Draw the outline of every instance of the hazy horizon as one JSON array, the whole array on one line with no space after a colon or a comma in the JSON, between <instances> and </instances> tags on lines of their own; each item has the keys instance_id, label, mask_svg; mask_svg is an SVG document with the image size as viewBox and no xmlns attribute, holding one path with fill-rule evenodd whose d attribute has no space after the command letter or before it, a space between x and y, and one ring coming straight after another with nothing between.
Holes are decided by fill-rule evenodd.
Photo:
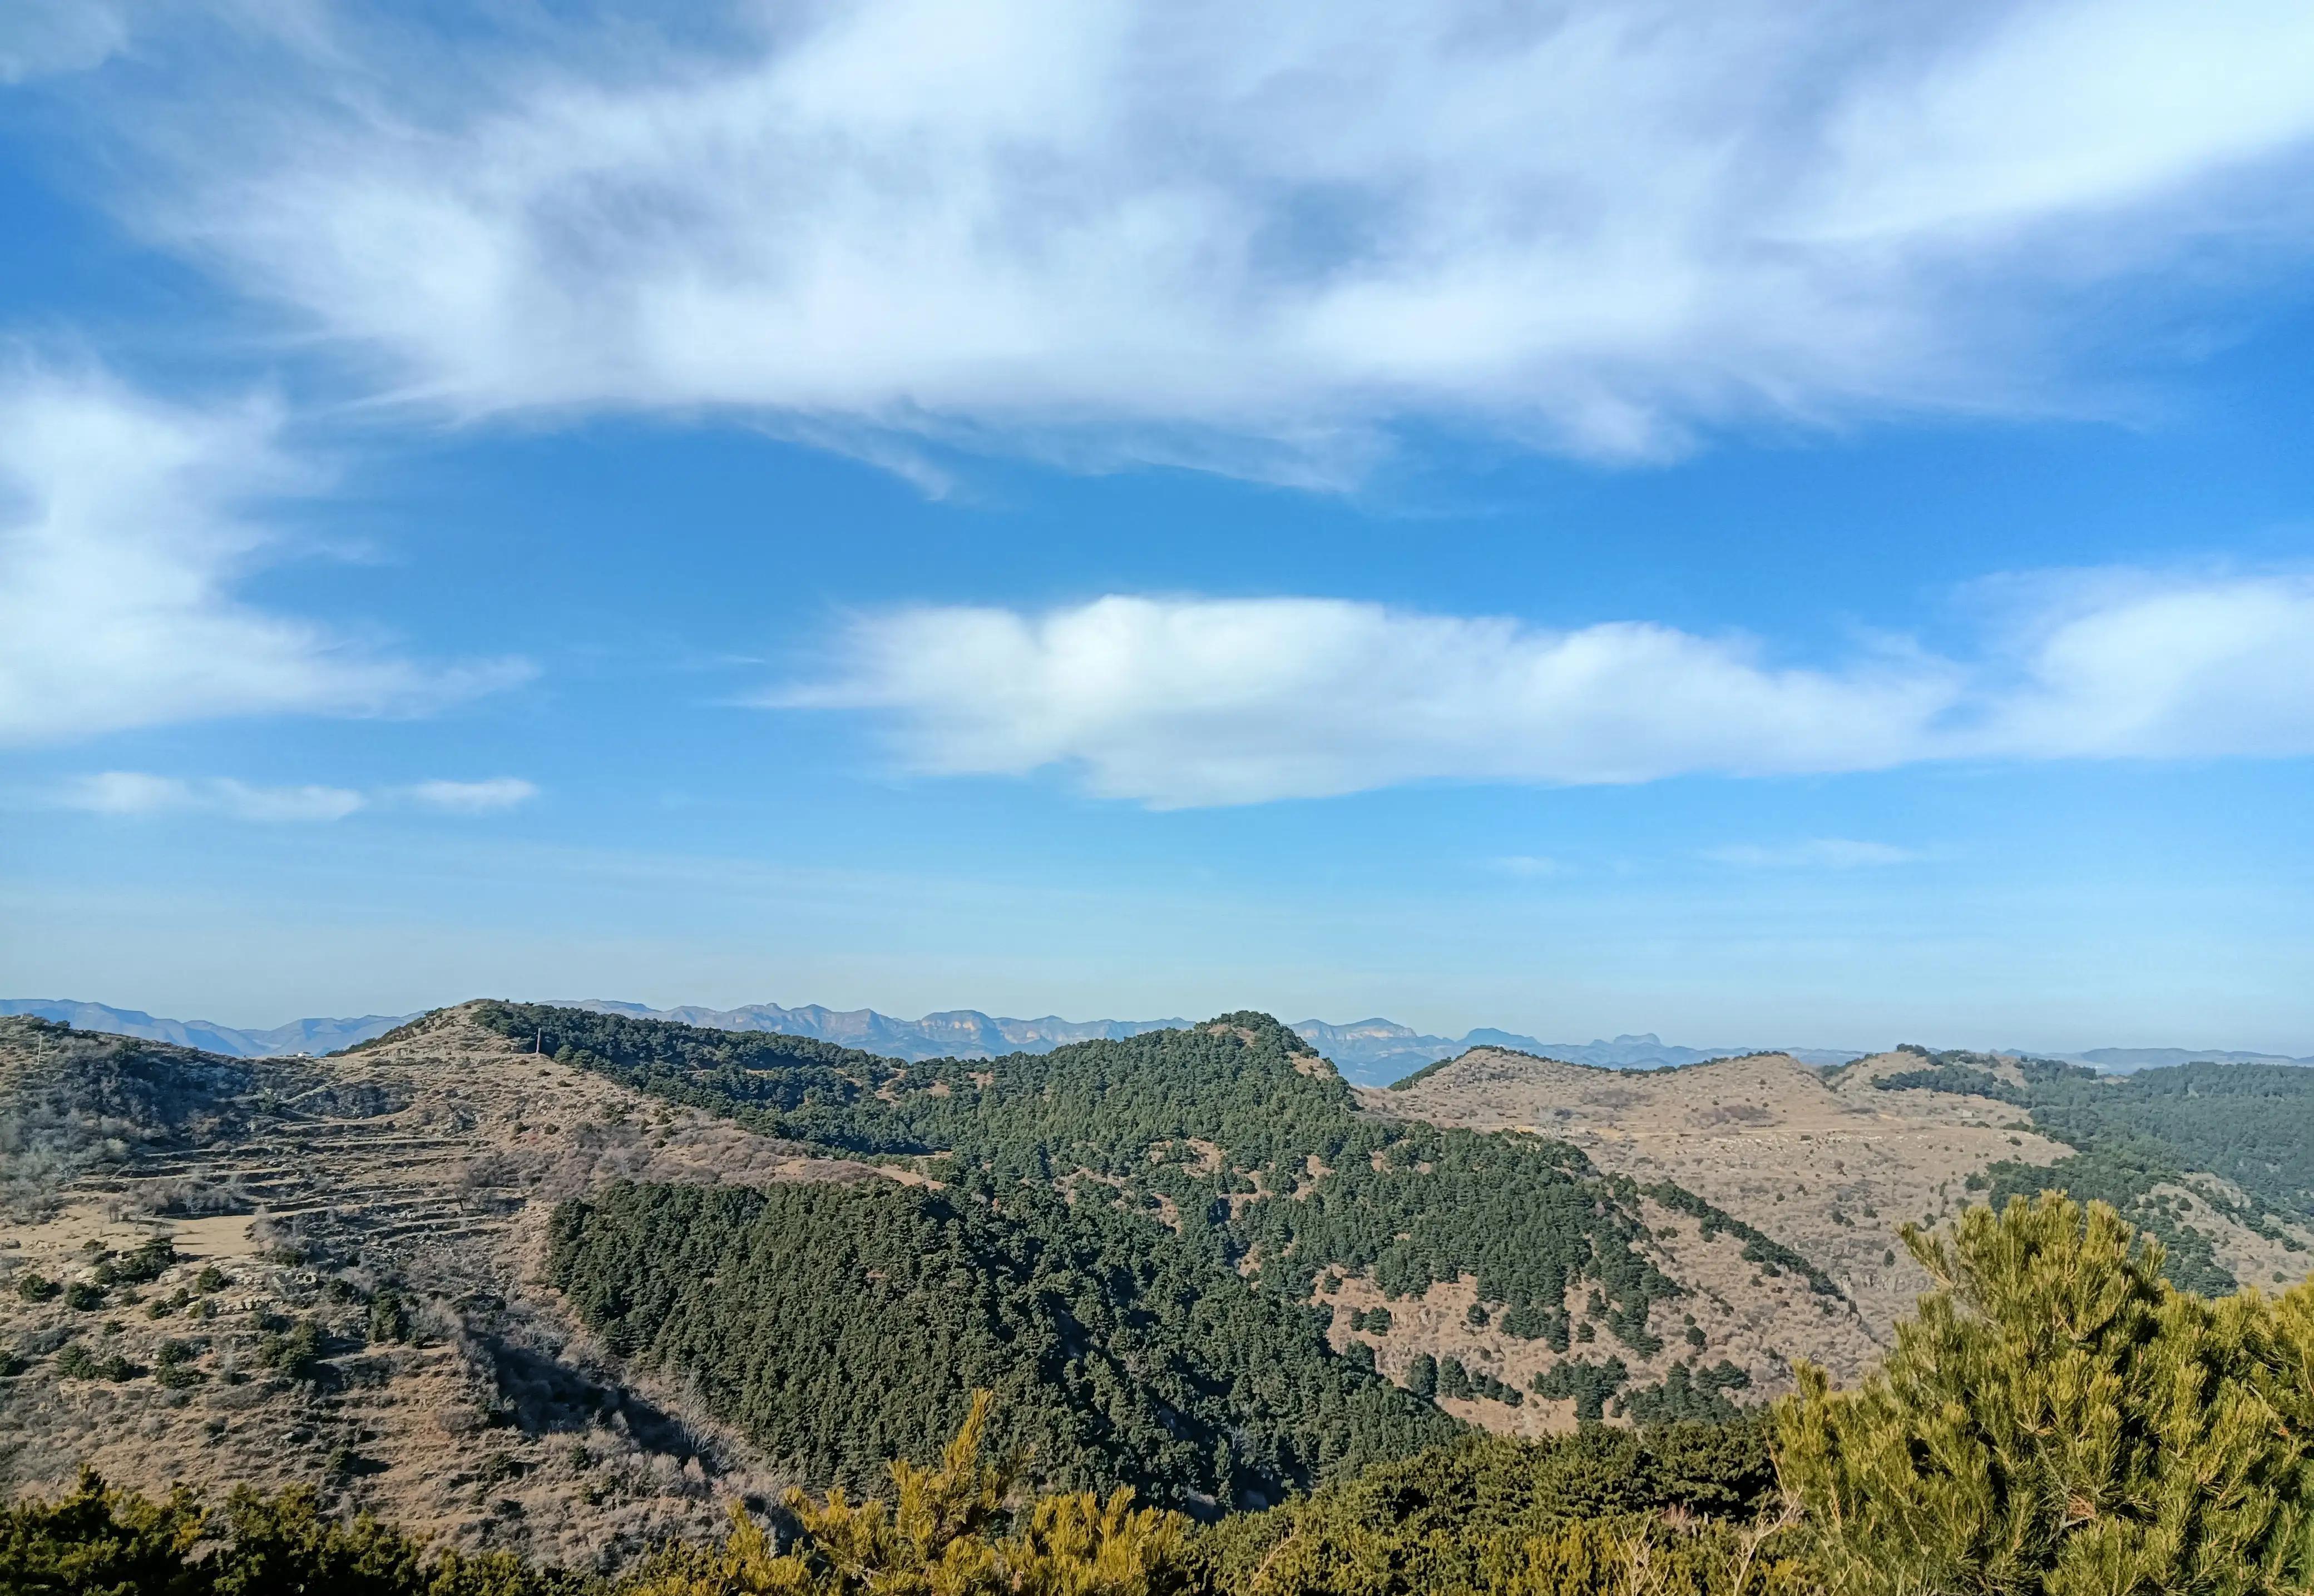
<instances>
[{"instance_id":1,"label":"hazy horizon","mask_svg":"<svg viewBox=\"0 0 2314 1596\"><path fill-rule=\"evenodd\" d=\"M1909 1044L1937 1049L2036 1053L2054 1057L2080 1057L2099 1052L2176 1052L2206 1054L2256 1054L2291 1060L2314 1057L2314 1054L2219 1039L2134 1039L2108 1037L2030 1046L2007 1042L1908 1035L1878 1039L1831 1039L1802 1035L1721 1036L1668 1032L1658 1027L1600 1028L1520 1026L1486 1018L1430 1026L1382 1011L1333 1017L1242 1002L1219 1004L1192 1012L1069 1012L1028 1006L1014 1011L979 1004L954 1003L913 1010L872 1002L842 1005L808 999L790 1003L770 998L726 1002L679 1000L653 1003L625 997L554 995L511 992L472 992L404 1008L353 1009L326 1013L312 1008L275 1018L234 1018L206 1011L176 1011L81 994L41 996L0 994L0 1004L75 1003L144 1014L158 1021L217 1025L236 1031L261 1034L308 1020L402 1018L488 996L528 1002L631 1003L661 1013L677 1010L703 1010L722 1013L773 1004L790 1010L817 1007L837 1015L874 1014L911 1025L940 1014L976 1013L995 1020L1145 1024L1170 1018L1189 1021L1251 1008L1289 1025L1321 1024L1340 1028L1377 1022L1405 1026L1415 1034L1456 1043L1479 1030L1502 1032L1549 1044L1579 1046L1652 1039L1666 1047L1688 1051L1771 1045L1814 1053L1846 1052L1860 1056Z\"/></svg>"}]
</instances>

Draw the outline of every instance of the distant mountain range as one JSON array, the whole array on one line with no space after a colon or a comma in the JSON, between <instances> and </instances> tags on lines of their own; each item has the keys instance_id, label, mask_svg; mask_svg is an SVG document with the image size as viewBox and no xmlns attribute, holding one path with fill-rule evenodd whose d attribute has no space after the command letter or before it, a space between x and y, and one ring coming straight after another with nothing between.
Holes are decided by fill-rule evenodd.
<instances>
[{"instance_id":1,"label":"distant mountain range","mask_svg":"<svg viewBox=\"0 0 2314 1596\"><path fill-rule=\"evenodd\" d=\"M662 1010L626 1001L561 1000L562 1006L712 1027L811 1036L899 1059L992 1057L1012 1052L1041 1053L1073 1042L1126 1037L1189 1023L1179 1018L1133 1021L994 1018L976 1010L950 1010L908 1021L870 1010L834 1010L819 1005L757 1004L728 1010L688 1005ZM1776 1050L1814 1066L1842 1063L1872 1049L1744 1046L1692 1047L1664 1043L1655 1033L1630 1034L1584 1043L1553 1042L1493 1028L1474 1029L1458 1039L1426 1034L1377 1017L1341 1025L1308 1018L1291 1027L1356 1083L1383 1084L1476 1046L1500 1047L1597 1067L1626 1069L1677 1066L1741 1054ZM414 1016L300 1019L269 1030L243 1030L202 1020L179 1021L96 1003L63 1000L0 1000L0 1014L31 1014L87 1029L163 1041L243 1058L330 1053L383 1034ZM2314 1065L2314 1059L2247 1052L2162 1048L2102 1048L2059 1057L2116 1074L2197 1061Z\"/></svg>"},{"instance_id":2,"label":"distant mountain range","mask_svg":"<svg viewBox=\"0 0 2314 1596\"><path fill-rule=\"evenodd\" d=\"M769 1003L720 1010L689 1005L659 1011L640 1004L598 1000L547 1000L558 1006L673 1021L717 1029L766 1032L815 1037L887 1056L914 1061L939 1057L992 1057L1016 1052L1043 1053L1065 1044L1099 1039L1117 1039L1188 1025L1186 1019L1069 1021L1054 1016L1033 1019L993 1017L976 1010L941 1011L911 1021L868 1010L836 1011L817 1004L792 1008Z\"/></svg>"},{"instance_id":3,"label":"distant mountain range","mask_svg":"<svg viewBox=\"0 0 2314 1596\"><path fill-rule=\"evenodd\" d=\"M0 1000L0 1015L31 1015L88 1030L161 1041L234 1057L276 1057L304 1054L320 1055L384 1034L412 1016L298 1019L268 1030L246 1030L202 1020L180 1021L102 1004L68 1000Z\"/></svg>"},{"instance_id":4,"label":"distant mountain range","mask_svg":"<svg viewBox=\"0 0 2314 1596\"><path fill-rule=\"evenodd\" d=\"M1739 1046L1700 1048L1665 1044L1655 1034L1630 1034L1584 1043L1543 1041L1532 1036L1491 1028L1474 1029L1460 1038L1420 1034L1405 1026L1379 1018L1339 1026L1312 1019L1292 1027L1338 1065L1348 1078L1365 1084L1382 1084L1476 1047L1497 1047L1603 1068L1657 1068L1759 1051L1782 1051L1806 1063L1827 1065L1843 1063L1870 1050Z\"/></svg>"},{"instance_id":5,"label":"distant mountain range","mask_svg":"<svg viewBox=\"0 0 2314 1596\"><path fill-rule=\"evenodd\" d=\"M2089 1064L2105 1073L2122 1074L2198 1062L2279 1064L2314 1066L2314 1058L2297 1058L2256 1052L2164 1048L2102 1048L2078 1054L2063 1055L2068 1062Z\"/></svg>"}]
</instances>

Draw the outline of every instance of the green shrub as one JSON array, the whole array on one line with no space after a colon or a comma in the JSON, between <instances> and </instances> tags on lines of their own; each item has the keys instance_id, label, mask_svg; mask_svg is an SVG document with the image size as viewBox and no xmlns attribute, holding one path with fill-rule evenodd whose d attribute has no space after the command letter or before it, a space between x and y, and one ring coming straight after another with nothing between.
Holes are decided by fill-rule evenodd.
<instances>
[{"instance_id":1,"label":"green shrub","mask_svg":"<svg viewBox=\"0 0 2314 1596\"><path fill-rule=\"evenodd\" d=\"M1009 1512L1019 1459L983 1460L980 1443L988 1412L988 1394L983 1391L936 1470L896 1460L889 1470L893 1501L851 1502L838 1490L818 1501L791 1490L782 1503L797 1531L782 1551L760 1527L737 1512L732 1534L719 1547L668 1549L625 1590L632 1596L1169 1596L1180 1591L1185 1521L1170 1513L1135 1506L1130 1488L1119 1488L1104 1500L1091 1493L1046 1495Z\"/></svg>"},{"instance_id":2,"label":"green shrub","mask_svg":"<svg viewBox=\"0 0 2314 1596\"><path fill-rule=\"evenodd\" d=\"M190 1343L172 1338L161 1342L155 1354L155 1379L164 1387L173 1389L184 1389L203 1382L205 1376L192 1365L197 1351Z\"/></svg>"},{"instance_id":3,"label":"green shrub","mask_svg":"<svg viewBox=\"0 0 2314 1596\"><path fill-rule=\"evenodd\" d=\"M1535 1394L1549 1399L1574 1399L1578 1422L1594 1424L1603 1420L1606 1405L1629 1380L1629 1370L1621 1358L1612 1356L1595 1364L1584 1358L1568 1359L1533 1377L1530 1387Z\"/></svg>"},{"instance_id":4,"label":"green shrub","mask_svg":"<svg viewBox=\"0 0 2314 1596\"><path fill-rule=\"evenodd\" d=\"M1804 1589L1778 1541L1762 1552L1756 1528L1777 1498L1764 1424L1749 1420L1732 1425L1673 1425L1643 1432L1593 1426L1574 1435L1531 1442L1478 1433L1406 1459L1383 1463L1267 1512L1233 1515L1195 1537L1189 1554L1196 1590L1231 1596L1557 1596L1561 1592L1733 1592L1745 1548L1782 1569L1775 1583L1745 1584L1749 1596ZM1683 1573L1671 1583L1653 1586L1646 1578L1670 1561Z\"/></svg>"},{"instance_id":5,"label":"green shrub","mask_svg":"<svg viewBox=\"0 0 2314 1596\"><path fill-rule=\"evenodd\" d=\"M84 1470L75 1489L53 1502L24 1501L0 1512L0 1590L14 1592L86 1593L90 1596L205 1596L215 1588L208 1574L187 1556L202 1531L203 1517L194 1498L181 1488L162 1503L109 1488L93 1471Z\"/></svg>"},{"instance_id":6,"label":"green shrub","mask_svg":"<svg viewBox=\"0 0 2314 1596\"><path fill-rule=\"evenodd\" d=\"M411 1316L407 1301L392 1286L378 1290L370 1303L367 1319L367 1336L373 1342L402 1342L410 1337Z\"/></svg>"},{"instance_id":7,"label":"green shrub","mask_svg":"<svg viewBox=\"0 0 2314 1596\"><path fill-rule=\"evenodd\" d=\"M259 1337L254 1360L258 1366L296 1382L314 1380L322 1369L324 1338L319 1323L309 1318L299 1321L287 1331L267 1331Z\"/></svg>"},{"instance_id":8,"label":"green shrub","mask_svg":"<svg viewBox=\"0 0 2314 1596\"><path fill-rule=\"evenodd\" d=\"M114 1279L126 1283L139 1284L153 1282L177 1262L179 1257L171 1241L166 1237L155 1237L129 1253L110 1261L100 1268L109 1268Z\"/></svg>"},{"instance_id":9,"label":"green shrub","mask_svg":"<svg viewBox=\"0 0 2314 1596\"><path fill-rule=\"evenodd\" d=\"M272 1495L237 1488L214 1520L182 1486L163 1503L107 1486L93 1471L84 1471L75 1489L52 1502L27 1500L0 1511L0 1592L14 1596L608 1596L608 1583L587 1575L526 1566L510 1554L431 1554L423 1543L365 1514L347 1520L325 1514L312 1489L295 1486Z\"/></svg>"},{"instance_id":10,"label":"green shrub","mask_svg":"<svg viewBox=\"0 0 2314 1596\"><path fill-rule=\"evenodd\" d=\"M1949 1243L1908 1229L1904 1240L1939 1287L1899 1329L1886 1366L1853 1392L1833 1394L1820 1371L1804 1370L1801 1392L1780 1408L1779 1464L1836 1583L1861 1596L1946 1590L2011 1596L2101 1592L2242 1593L2314 1584L2314 1288L2302 1286L2276 1301L2247 1294L2211 1302L2164 1280L2160 1246L2140 1240L2110 1207L2045 1195L1964 1213Z\"/></svg>"}]
</instances>

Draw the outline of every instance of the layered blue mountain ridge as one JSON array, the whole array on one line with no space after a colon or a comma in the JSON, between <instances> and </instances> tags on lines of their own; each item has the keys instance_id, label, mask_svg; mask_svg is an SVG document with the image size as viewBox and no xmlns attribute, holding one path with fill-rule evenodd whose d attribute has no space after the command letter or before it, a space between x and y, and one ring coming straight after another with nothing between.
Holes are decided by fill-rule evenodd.
<instances>
[{"instance_id":1,"label":"layered blue mountain ridge","mask_svg":"<svg viewBox=\"0 0 2314 1596\"><path fill-rule=\"evenodd\" d=\"M909 1021L870 1010L835 1010L817 1004L790 1008L769 1002L723 1010L691 1005L658 1010L632 1001L561 1000L561 1006L729 1029L809 1036L902 1059L992 1057L1012 1052L1041 1053L1076 1041L1118 1038L1188 1024L1183 1018L1072 1021L1051 1016L1030 1019L994 1017L972 1010L941 1011ZM1475 1047L1499 1047L1601 1068L1667 1068L1744 1053L1780 1051L1815 1066L1842 1063L1872 1049L1743 1045L1700 1047L1666 1044L1652 1032L1580 1043L1550 1041L1484 1027L1450 1039L1377 1017L1341 1025L1307 1018L1291 1027L1359 1084L1382 1084ZM96 1031L172 1043L232 1056L266 1057L328 1053L381 1035L414 1015L305 1018L259 1031L200 1020L177 1020L98 1003L69 1000L0 1000L0 1015L29 1014ZM2198 1061L2314 1065L2314 1060L2249 1052L2168 1048L2101 1048L2059 1057L2115 1073Z\"/></svg>"}]
</instances>

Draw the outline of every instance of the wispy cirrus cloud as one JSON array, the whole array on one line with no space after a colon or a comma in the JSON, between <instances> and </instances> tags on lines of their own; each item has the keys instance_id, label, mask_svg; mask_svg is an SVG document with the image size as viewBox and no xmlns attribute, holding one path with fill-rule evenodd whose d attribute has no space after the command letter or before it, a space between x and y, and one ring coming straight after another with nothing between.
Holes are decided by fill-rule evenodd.
<instances>
[{"instance_id":1,"label":"wispy cirrus cloud","mask_svg":"<svg viewBox=\"0 0 2314 1596\"><path fill-rule=\"evenodd\" d=\"M1819 838L1779 844L1733 844L1706 851L1705 857L1716 862L1748 869L1848 869L1885 867L1915 862L1923 856L1916 851L1877 842L1840 838Z\"/></svg>"},{"instance_id":2,"label":"wispy cirrus cloud","mask_svg":"<svg viewBox=\"0 0 2314 1596\"><path fill-rule=\"evenodd\" d=\"M366 810L410 807L468 816L508 811L533 801L540 792L534 783L512 777L468 781L439 780L367 790L317 784L261 785L221 777L181 778L139 772L110 771L71 778L48 789L43 799L52 807L93 814L130 817L175 814L204 814L260 823L334 822Z\"/></svg>"},{"instance_id":3,"label":"wispy cirrus cloud","mask_svg":"<svg viewBox=\"0 0 2314 1596\"><path fill-rule=\"evenodd\" d=\"M870 714L907 769L936 775L1024 775L1050 767L1070 771L1091 794L1170 807L1330 796L1422 780L1570 785L1633 783L1685 775L1762 777L1877 770L1930 761L2299 755L2314 753L2314 579L2294 575L2197 578L2109 573L2045 585L2040 603L1967 658L1899 645L1833 666L1780 666L1761 642L1629 621L1555 631L1502 618L1440 616L1338 600L1111 597L1038 613L967 606L922 607L860 617L836 639L833 678L770 692L767 704Z\"/></svg>"},{"instance_id":4,"label":"wispy cirrus cloud","mask_svg":"<svg viewBox=\"0 0 2314 1596\"><path fill-rule=\"evenodd\" d=\"M2186 251L2254 281L2286 278L2314 248L2306 174L2314 132L2314 14L2292 0L2039 0L1912 11L1736 0L1703 13L1661 0L1261 6L1010 0L962 12L923 0L871 0L841 8L695 8L682 35L582 11L493 36L473 13L438 32L401 13L264 9L176 26L168 87L145 75L88 96L132 181L112 197L137 226L380 370L393 391L460 412L737 407L792 435L907 465L909 435L1091 459L1168 458L1291 479L1340 480L1407 419L1461 419L1548 448L1624 459L1678 451L1709 428L1764 419L1812 425L1917 408L2018 413L2084 403L2074 360L2124 330L2083 283L2155 280Z\"/></svg>"},{"instance_id":5,"label":"wispy cirrus cloud","mask_svg":"<svg viewBox=\"0 0 2314 1596\"><path fill-rule=\"evenodd\" d=\"M199 405L158 400L93 369L59 370L21 360L0 369L0 745L65 741L135 727L253 714L415 714L526 679L531 668L517 659L431 666L347 639L322 624L249 604L235 593L243 578L288 551L259 512L265 501L317 489L322 479L282 446L278 409L261 400Z\"/></svg>"}]
</instances>

